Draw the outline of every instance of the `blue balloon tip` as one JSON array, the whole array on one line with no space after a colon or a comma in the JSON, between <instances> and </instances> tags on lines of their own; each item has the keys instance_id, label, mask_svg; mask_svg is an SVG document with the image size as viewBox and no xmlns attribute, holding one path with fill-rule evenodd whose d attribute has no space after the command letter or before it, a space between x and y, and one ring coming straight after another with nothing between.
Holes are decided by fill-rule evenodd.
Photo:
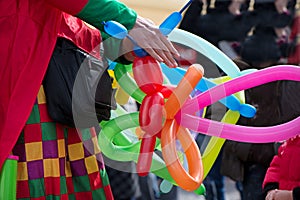
<instances>
[{"instance_id":1,"label":"blue balloon tip","mask_svg":"<svg viewBox=\"0 0 300 200\"><path fill-rule=\"evenodd\" d=\"M136 55L136 56L140 57L144 57L148 55L148 53L143 49L139 47L134 47L134 52Z\"/></svg>"},{"instance_id":2,"label":"blue balloon tip","mask_svg":"<svg viewBox=\"0 0 300 200\"><path fill-rule=\"evenodd\" d=\"M256 113L256 108L254 106L247 104L241 104L240 108L239 109L240 114L245 117L250 118L254 117L254 116Z\"/></svg>"},{"instance_id":3,"label":"blue balloon tip","mask_svg":"<svg viewBox=\"0 0 300 200\"><path fill-rule=\"evenodd\" d=\"M118 39L123 39L128 35L128 31L127 31L126 27L125 27L121 24L115 21L106 21L108 22L103 22L101 23L105 26L104 27L105 32L113 37L117 38Z\"/></svg>"}]
</instances>

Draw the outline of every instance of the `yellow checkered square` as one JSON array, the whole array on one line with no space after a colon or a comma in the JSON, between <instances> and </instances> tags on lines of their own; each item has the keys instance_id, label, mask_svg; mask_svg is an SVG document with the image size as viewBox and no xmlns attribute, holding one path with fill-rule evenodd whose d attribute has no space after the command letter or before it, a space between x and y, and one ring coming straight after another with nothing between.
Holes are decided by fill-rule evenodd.
<instances>
[{"instance_id":1,"label":"yellow checkered square","mask_svg":"<svg viewBox=\"0 0 300 200\"><path fill-rule=\"evenodd\" d=\"M65 148L65 140L64 139L60 139L57 141L58 147L58 154L59 158L65 157L66 153L64 152L66 151Z\"/></svg>"},{"instance_id":2,"label":"yellow checkered square","mask_svg":"<svg viewBox=\"0 0 300 200\"><path fill-rule=\"evenodd\" d=\"M94 147L94 153L97 154L101 152L101 150L99 146L97 137L93 137L92 140Z\"/></svg>"},{"instance_id":3,"label":"yellow checkered square","mask_svg":"<svg viewBox=\"0 0 300 200\"><path fill-rule=\"evenodd\" d=\"M65 174L66 172L66 177L71 177L72 175L71 171L70 162L67 161L66 163L66 167Z\"/></svg>"},{"instance_id":4,"label":"yellow checkered square","mask_svg":"<svg viewBox=\"0 0 300 200\"><path fill-rule=\"evenodd\" d=\"M89 174L99 171L98 165L97 163L96 156L95 155L85 158L85 166L86 164L88 174Z\"/></svg>"},{"instance_id":5,"label":"yellow checkered square","mask_svg":"<svg viewBox=\"0 0 300 200\"><path fill-rule=\"evenodd\" d=\"M33 143L29 143L25 144L25 148L27 161L41 160L43 158L42 143L43 142L31 142Z\"/></svg>"},{"instance_id":6,"label":"yellow checkered square","mask_svg":"<svg viewBox=\"0 0 300 200\"><path fill-rule=\"evenodd\" d=\"M83 158L84 156L84 151L82 143L78 143L76 144L68 145L69 160L72 161L78 160Z\"/></svg>"},{"instance_id":7,"label":"yellow checkered square","mask_svg":"<svg viewBox=\"0 0 300 200\"><path fill-rule=\"evenodd\" d=\"M57 159L45 159L43 160L44 170L44 177L59 177L60 175L59 159L55 158Z\"/></svg>"},{"instance_id":8,"label":"yellow checkered square","mask_svg":"<svg viewBox=\"0 0 300 200\"><path fill-rule=\"evenodd\" d=\"M17 180L20 181L28 180L27 166L26 162L18 162L18 166L17 170L18 170L17 176Z\"/></svg>"},{"instance_id":9,"label":"yellow checkered square","mask_svg":"<svg viewBox=\"0 0 300 200\"><path fill-rule=\"evenodd\" d=\"M38 103L39 104L45 104L46 102L46 96L45 95L43 86L40 87L37 97Z\"/></svg>"}]
</instances>

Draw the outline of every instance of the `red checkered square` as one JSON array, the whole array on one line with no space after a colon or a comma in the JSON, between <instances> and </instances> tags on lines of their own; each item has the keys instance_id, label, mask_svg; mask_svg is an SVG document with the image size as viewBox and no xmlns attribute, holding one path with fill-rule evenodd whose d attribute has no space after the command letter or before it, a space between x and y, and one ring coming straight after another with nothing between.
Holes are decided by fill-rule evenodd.
<instances>
[{"instance_id":1,"label":"red checkered square","mask_svg":"<svg viewBox=\"0 0 300 200\"><path fill-rule=\"evenodd\" d=\"M67 189L69 194L75 193L74 192L74 187L72 179L72 177L66 177Z\"/></svg>"},{"instance_id":2,"label":"red checkered square","mask_svg":"<svg viewBox=\"0 0 300 200\"><path fill-rule=\"evenodd\" d=\"M61 124L56 124L56 129L57 139L64 139L65 138L64 135L64 126L60 125Z\"/></svg>"},{"instance_id":3,"label":"red checkered square","mask_svg":"<svg viewBox=\"0 0 300 200\"><path fill-rule=\"evenodd\" d=\"M49 115L47 108L47 104L38 104L40 116L40 121L43 122L51 122L53 121Z\"/></svg>"},{"instance_id":4,"label":"red checkered square","mask_svg":"<svg viewBox=\"0 0 300 200\"><path fill-rule=\"evenodd\" d=\"M73 144L80 143L82 142L81 138L80 138L78 133L75 128L69 128L68 131L68 145Z\"/></svg>"},{"instance_id":5,"label":"red checkered square","mask_svg":"<svg viewBox=\"0 0 300 200\"><path fill-rule=\"evenodd\" d=\"M92 173L88 175L89 177L90 185L92 190L96 190L103 187L102 181L100 175L100 173L98 172L94 172L96 173Z\"/></svg>"},{"instance_id":6,"label":"red checkered square","mask_svg":"<svg viewBox=\"0 0 300 200\"><path fill-rule=\"evenodd\" d=\"M69 198L68 194L63 194L60 196L60 200L69 200Z\"/></svg>"},{"instance_id":7,"label":"red checkered square","mask_svg":"<svg viewBox=\"0 0 300 200\"><path fill-rule=\"evenodd\" d=\"M38 197L36 198L31 198L31 200L46 200L46 197Z\"/></svg>"},{"instance_id":8,"label":"red checkered square","mask_svg":"<svg viewBox=\"0 0 300 200\"><path fill-rule=\"evenodd\" d=\"M18 181L17 184L17 193L16 197L19 198L29 198L30 196L28 181Z\"/></svg>"},{"instance_id":9,"label":"red checkered square","mask_svg":"<svg viewBox=\"0 0 300 200\"><path fill-rule=\"evenodd\" d=\"M60 177L48 177L44 178L45 187L46 191L45 190L47 196L48 195L60 195Z\"/></svg>"},{"instance_id":10,"label":"red checkered square","mask_svg":"<svg viewBox=\"0 0 300 200\"><path fill-rule=\"evenodd\" d=\"M76 199L92 199L92 193L90 192L79 192L75 194Z\"/></svg>"},{"instance_id":11,"label":"red checkered square","mask_svg":"<svg viewBox=\"0 0 300 200\"><path fill-rule=\"evenodd\" d=\"M91 139L93 137L94 137L98 136L96 134L95 128L93 127L94 128L90 128Z\"/></svg>"},{"instance_id":12,"label":"red checkered square","mask_svg":"<svg viewBox=\"0 0 300 200\"><path fill-rule=\"evenodd\" d=\"M38 142L42 141L42 132L40 124L29 124L24 127L24 133L25 143Z\"/></svg>"},{"instance_id":13,"label":"red checkered square","mask_svg":"<svg viewBox=\"0 0 300 200\"><path fill-rule=\"evenodd\" d=\"M110 185L108 185L103 188L105 193L106 199L107 200L114 200L114 199Z\"/></svg>"}]
</instances>

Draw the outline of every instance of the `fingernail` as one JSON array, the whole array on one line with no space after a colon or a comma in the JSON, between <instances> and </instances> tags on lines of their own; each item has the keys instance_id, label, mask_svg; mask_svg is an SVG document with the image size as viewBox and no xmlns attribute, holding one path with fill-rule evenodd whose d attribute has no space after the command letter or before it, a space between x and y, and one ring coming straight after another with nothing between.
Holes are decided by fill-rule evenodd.
<instances>
[{"instance_id":1,"label":"fingernail","mask_svg":"<svg viewBox=\"0 0 300 200\"><path fill-rule=\"evenodd\" d=\"M171 67L174 68L178 67L178 66L177 62L173 62Z\"/></svg>"}]
</instances>

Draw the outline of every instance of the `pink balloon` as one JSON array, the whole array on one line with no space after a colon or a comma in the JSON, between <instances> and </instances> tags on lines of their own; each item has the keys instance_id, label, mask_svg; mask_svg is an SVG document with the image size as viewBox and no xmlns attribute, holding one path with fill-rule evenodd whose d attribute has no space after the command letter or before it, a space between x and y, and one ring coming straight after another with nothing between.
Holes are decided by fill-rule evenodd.
<instances>
[{"instance_id":1,"label":"pink balloon","mask_svg":"<svg viewBox=\"0 0 300 200\"><path fill-rule=\"evenodd\" d=\"M300 81L300 67L291 65L280 65L271 67L253 72L239 77L214 87L205 92L202 93L194 98L187 101L180 112L176 115L177 122L183 126L190 129L207 135L216 136L227 139L244 142L258 143L273 142L281 141L297 135L300 133L300 117L297 118L291 121L280 125L268 127L250 127L226 124L194 116L195 108L201 109L216 102L217 101L227 96L243 90L247 89L267 83L279 80L287 80Z\"/></svg>"},{"instance_id":2,"label":"pink balloon","mask_svg":"<svg viewBox=\"0 0 300 200\"><path fill-rule=\"evenodd\" d=\"M176 121L181 124L181 126L188 128L191 130L205 134L210 136L214 136L226 139L243 142L258 143L279 142L295 136L300 134L300 117L297 118L289 122L280 125L268 127L251 127L227 124L190 115L188 114L183 114L181 117L180 114L176 116Z\"/></svg>"}]
</instances>

